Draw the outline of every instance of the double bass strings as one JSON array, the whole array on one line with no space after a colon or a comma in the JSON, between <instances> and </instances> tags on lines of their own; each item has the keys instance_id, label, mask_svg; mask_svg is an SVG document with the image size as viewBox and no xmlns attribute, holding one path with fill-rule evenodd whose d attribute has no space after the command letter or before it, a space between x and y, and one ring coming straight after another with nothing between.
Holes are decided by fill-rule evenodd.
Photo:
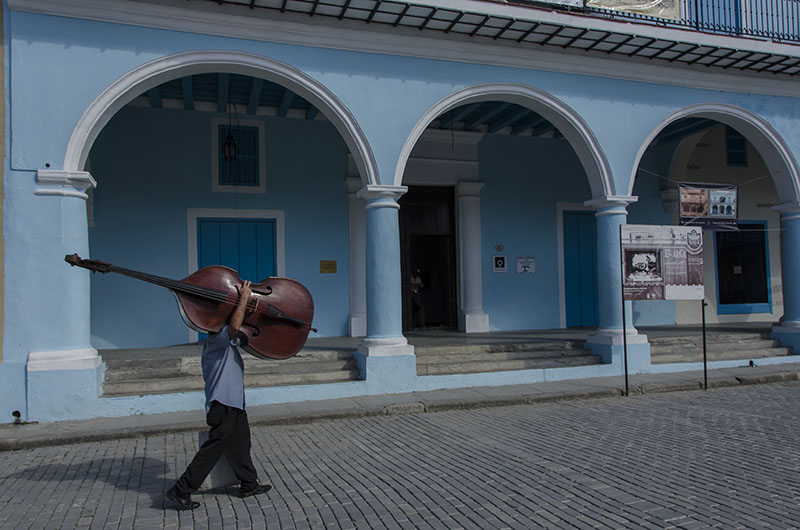
<instances>
[{"instance_id":1,"label":"double bass strings","mask_svg":"<svg viewBox=\"0 0 800 530\"><path fill-rule=\"evenodd\" d=\"M176 290L221 303L237 303L238 297L231 297L225 292L214 289L198 286L175 280L114 266L111 267L113 271L138 279L159 285L167 288ZM248 301L247 309L251 311L256 309L256 301Z\"/></svg>"}]
</instances>

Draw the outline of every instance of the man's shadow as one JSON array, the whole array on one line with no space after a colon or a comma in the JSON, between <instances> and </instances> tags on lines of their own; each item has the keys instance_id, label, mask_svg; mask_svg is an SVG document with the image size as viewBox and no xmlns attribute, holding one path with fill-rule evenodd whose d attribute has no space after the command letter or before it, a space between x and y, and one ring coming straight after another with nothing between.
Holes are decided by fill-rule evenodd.
<instances>
[{"instance_id":1,"label":"man's shadow","mask_svg":"<svg viewBox=\"0 0 800 530\"><path fill-rule=\"evenodd\" d=\"M21 479L26 481L65 482L91 480L101 480L120 490L135 491L149 495L152 502L152 508L163 509L165 505L164 493L174 477L169 464L162 460L148 457L109 457L71 463L59 463L49 462L26 468L6 476L10 479Z\"/></svg>"}]
</instances>

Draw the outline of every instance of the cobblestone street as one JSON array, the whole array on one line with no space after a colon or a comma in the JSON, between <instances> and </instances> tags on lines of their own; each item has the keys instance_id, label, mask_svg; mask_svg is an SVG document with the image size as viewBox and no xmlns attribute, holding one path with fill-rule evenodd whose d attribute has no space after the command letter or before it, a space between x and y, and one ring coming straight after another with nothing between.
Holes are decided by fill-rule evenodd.
<instances>
[{"instance_id":1,"label":"cobblestone street","mask_svg":"<svg viewBox=\"0 0 800 530\"><path fill-rule=\"evenodd\" d=\"M800 415L800 382L711 390L431 413L323 421L302 425L253 428L253 456L264 480L275 486L269 494L242 500L232 490L194 495L203 505L193 512L178 512L166 505L162 496L196 451L197 434L175 434L0 453L0 528L70 528L420 528L424 529L489 528L790 528L800 526Z\"/></svg>"}]
</instances>

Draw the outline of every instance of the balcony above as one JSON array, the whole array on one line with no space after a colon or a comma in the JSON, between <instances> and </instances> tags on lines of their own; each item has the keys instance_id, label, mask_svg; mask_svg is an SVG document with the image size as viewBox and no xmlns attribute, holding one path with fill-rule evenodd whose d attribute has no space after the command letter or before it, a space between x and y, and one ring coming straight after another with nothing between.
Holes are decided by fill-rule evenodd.
<instances>
[{"instance_id":1,"label":"balcony above","mask_svg":"<svg viewBox=\"0 0 800 530\"><path fill-rule=\"evenodd\" d=\"M539 67L523 64L532 51L547 51L555 68L569 56L588 63L613 59L630 64L630 71L643 64L688 68L697 73L721 72L764 80L797 80L800 73L800 0L643 0L643 6L631 6L631 0L555 0L551 2L474 0L213 0L61 0L7 0L11 9L265 40L388 53L516 66ZM503 60L491 61L492 54L471 54L470 44L497 47L492 53ZM451 43L450 54L443 54L433 42ZM373 36L388 38L382 49ZM318 26L320 31L308 32L309 25ZM796 87L779 93L796 94Z\"/></svg>"}]
</instances>

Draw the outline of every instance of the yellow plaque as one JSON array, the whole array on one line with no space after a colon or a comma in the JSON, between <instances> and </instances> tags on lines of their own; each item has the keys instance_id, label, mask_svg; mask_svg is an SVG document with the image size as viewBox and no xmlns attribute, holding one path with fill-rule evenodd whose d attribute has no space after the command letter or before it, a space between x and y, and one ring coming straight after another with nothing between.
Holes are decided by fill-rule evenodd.
<instances>
[{"instance_id":1,"label":"yellow plaque","mask_svg":"<svg viewBox=\"0 0 800 530\"><path fill-rule=\"evenodd\" d=\"M337 264L336 260L320 260L320 273L330 273L334 274L337 273Z\"/></svg>"}]
</instances>

